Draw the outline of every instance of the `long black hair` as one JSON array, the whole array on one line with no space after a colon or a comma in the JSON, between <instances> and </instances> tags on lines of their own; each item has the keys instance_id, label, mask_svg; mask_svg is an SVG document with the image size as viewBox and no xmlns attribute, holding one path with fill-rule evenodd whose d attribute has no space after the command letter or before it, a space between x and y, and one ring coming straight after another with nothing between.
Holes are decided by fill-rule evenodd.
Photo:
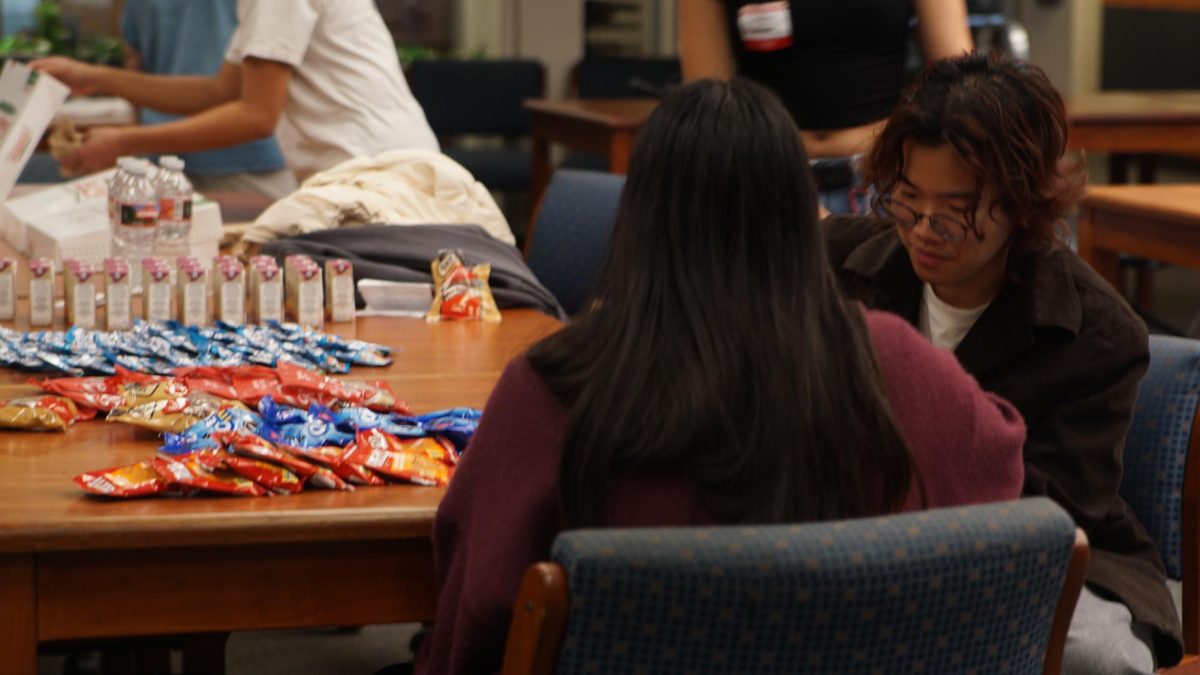
<instances>
[{"instance_id":1,"label":"long black hair","mask_svg":"<svg viewBox=\"0 0 1200 675\"><path fill-rule=\"evenodd\" d=\"M800 138L786 109L770 92L748 81L708 81L688 85L669 94L644 126L634 150L612 237L590 309L571 325L531 347L528 356L534 368L571 410L560 469L561 499L566 526L602 526L610 483L621 475L681 474L690 479L706 512L721 522L796 522L883 513L897 509L908 495L915 468L883 395L877 364L861 310L839 295L817 223L817 195Z\"/></svg>"}]
</instances>

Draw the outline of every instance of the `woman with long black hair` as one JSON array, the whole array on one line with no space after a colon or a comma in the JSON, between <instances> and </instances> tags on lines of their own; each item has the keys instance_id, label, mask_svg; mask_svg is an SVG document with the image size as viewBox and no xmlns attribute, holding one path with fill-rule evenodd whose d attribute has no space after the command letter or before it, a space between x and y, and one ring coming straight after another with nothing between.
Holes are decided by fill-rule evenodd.
<instances>
[{"instance_id":1,"label":"woman with long black hair","mask_svg":"<svg viewBox=\"0 0 1200 675\"><path fill-rule=\"evenodd\" d=\"M437 620L417 659L419 672L495 672L499 668L512 602L525 567L547 556L555 534L572 527L797 522L873 515L927 507L1016 498L1022 485L1021 451L1025 426L1010 405L983 392L949 354L937 350L898 317L864 310L840 296L817 224L817 196L799 137L786 110L773 95L754 83L701 81L669 94L640 133L606 260L590 311L510 364L488 402L483 420L439 509L433 538L441 591Z\"/></svg>"}]
</instances>

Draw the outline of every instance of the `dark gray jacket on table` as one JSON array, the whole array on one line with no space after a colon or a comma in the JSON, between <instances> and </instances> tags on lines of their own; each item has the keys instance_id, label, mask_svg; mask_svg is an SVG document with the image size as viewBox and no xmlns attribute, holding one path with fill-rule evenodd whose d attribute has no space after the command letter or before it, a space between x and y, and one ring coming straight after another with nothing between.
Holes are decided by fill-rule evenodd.
<instances>
[{"instance_id":1,"label":"dark gray jacket on table","mask_svg":"<svg viewBox=\"0 0 1200 675\"><path fill-rule=\"evenodd\" d=\"M355 281L366 278L390 281L432 283L431 263L441 249L462 250L468 264L491 263L490 286L499 309L530 307L557 318L566 320L566 315L553 294L541 284L526 264L519 250L510 244L494 239L477 225L367 225L319 231L293 238L273 240L264 246L262 253L280 258L295 254L307 255L319 263L332 258L343 258L352 261ZM361 308L363 299L355 294Z\"/></svg>"},{"instance_id":2,"label":"dark gray jacket on table","mask_svg":"<svg viewBox=\"0 0 1200 675\"><path fill-rule=\"evenodd\" d=\"M1131 419L1139 382L1149 364L1148 335L1143 323L1109 285L1071 250L1062 249L1010 258L1008 282L954 351L964 368L976 377L983 388L1009 400L1019 409L1027 424L1025 496L1048 496L1067 509L1089 538L1092 550L1087 577L1089 586L1126 604L1136 620L1154 628L1156 654L1161 665L1177 663L1182 654L1181 626L1165 583L1165 570L1153 541L1118 492L1122 476L1124 441ZM843 290L869 307L899 314L916 327L923 287L893 227L870 217L832 217L823 222L830 259Z\"/></svg>"}]
</instances>

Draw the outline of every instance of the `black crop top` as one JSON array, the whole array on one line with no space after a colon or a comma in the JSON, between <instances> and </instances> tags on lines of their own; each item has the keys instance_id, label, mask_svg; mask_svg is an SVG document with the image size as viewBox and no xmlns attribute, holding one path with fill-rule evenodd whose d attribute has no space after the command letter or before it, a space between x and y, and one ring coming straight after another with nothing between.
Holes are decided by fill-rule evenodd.
<instances>
[{"instance_id":1,"label":"black crop top","mask_svg":"<svg viewBox=\"0 0 1200 675\"><path fill-rule=\"evenodd\" d=\"M737 73L775 90L790 111L799 128L809 130L838 129L858 126L886 118L899 100L902 87L912 11L909 0L809 0L773 1L725 0Z\"/></svg>"}]
</instances>

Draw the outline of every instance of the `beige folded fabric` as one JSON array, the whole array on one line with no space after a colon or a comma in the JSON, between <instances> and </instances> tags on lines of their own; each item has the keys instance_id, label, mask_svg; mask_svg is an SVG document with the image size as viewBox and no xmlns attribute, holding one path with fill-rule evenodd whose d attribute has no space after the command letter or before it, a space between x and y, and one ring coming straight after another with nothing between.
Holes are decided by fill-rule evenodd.
<instances>
[{"instance_id":1,"label":"beige folded fabric","mask_svg":"<svg viewBox=\"0 0 1200 675\"><path fill-rule=\"evenodd\" d=\"M245 235L245 242L254 244L331 228L376 223L400 225L477 224L497 240L514 243L515 239L505 218L488 190L460 165L441 153L425 150L395 150L373 157L356 158L308 178L296 192L268 208Z\"/></svg>"}]
</instances>

